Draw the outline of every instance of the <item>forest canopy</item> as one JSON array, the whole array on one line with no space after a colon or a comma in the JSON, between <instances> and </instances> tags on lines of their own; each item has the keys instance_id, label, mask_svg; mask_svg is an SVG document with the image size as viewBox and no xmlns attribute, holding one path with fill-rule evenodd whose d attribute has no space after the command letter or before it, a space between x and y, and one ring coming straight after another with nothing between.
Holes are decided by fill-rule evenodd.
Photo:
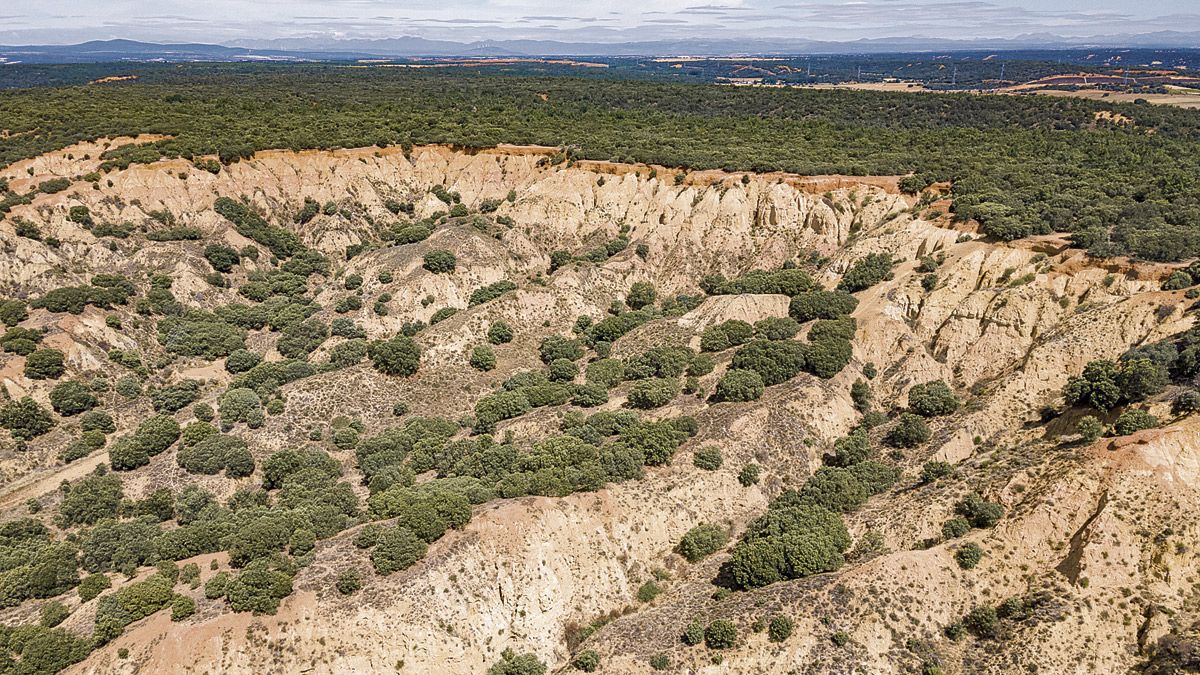
<instances>
[{"instance_id":1,"label":"forest canopy","mask_svg":"<svg viewBox=\"0 0 1200 675\"><path fill-rule=\"evenodd\" d=\"M1172 260L1200 254L1200 157L1193 148L1200 135L1200 112L1145 104L1117 104L1068 98L742 88L617 80L482 75L466 69L448 74L310 64L289 66L196 64L136 82L0 92L0 116L10 134L0 139L0 166L84 140L149 132L171 136L154 144L116 148L104 154L109 168L166 157L215 155L228 163L268 148L300 149L443 143L474 149L508 143L569 147L573 158L632 160L679 167L849 175L911 175L904 185L910 190L951 180L955 215L978 219L987 233L1005 240L1054 231L1073 232L1077 243L1102 256L1130 254L1149 260Z\"/></svg>"}]
</instances>

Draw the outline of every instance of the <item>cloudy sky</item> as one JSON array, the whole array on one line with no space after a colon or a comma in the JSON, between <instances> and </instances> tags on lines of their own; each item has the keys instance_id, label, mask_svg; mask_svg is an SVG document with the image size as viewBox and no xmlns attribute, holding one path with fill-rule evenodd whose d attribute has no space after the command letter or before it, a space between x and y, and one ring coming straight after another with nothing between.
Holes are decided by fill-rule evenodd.
<instances>
[{"instance_id":1,"label":"cloudy sky","mask_svg":"<svg viewBox=\"0 0 1200 675\"><path fill-rule=\"evenodd\" d=\"M276 38L383 38L408 36L465 41L518 38L610 42L686 38L804 38L828 40L905 36L960 38L1011 37L1033 33L1050 33L1073 37L1154 32L1159 30L1200 31L1200 2L1193 0L607 0L600 2L556 0L13 0L0 5L0 44L61 44L93 39L123 38L158 41L193 41L245 45Z\"/></svg>"}]
</instances>

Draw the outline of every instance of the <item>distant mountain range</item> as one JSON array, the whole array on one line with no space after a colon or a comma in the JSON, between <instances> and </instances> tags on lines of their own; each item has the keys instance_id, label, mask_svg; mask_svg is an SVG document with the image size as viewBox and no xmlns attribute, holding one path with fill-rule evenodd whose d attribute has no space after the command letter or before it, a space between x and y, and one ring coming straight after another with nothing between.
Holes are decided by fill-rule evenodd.
<instances>
[{"instance_id":1,"label":"distant mountain range","mask_svg":"<svg viewBox=\"0 0 1200 675\"><path fill-rule=\"evenodd\" d=\"M526 40L492 40L466 43L410 37L367 39L294 38L250 41L235 46L196 43L164 44L124 40L93 41L72 45L0 46L0 63L81 63L123 61L168 61L337 60L374 58L451 57L624 56L830 54L857 54L932 51L979 50L1114 48L1142 48L1183 49L1200 47L1200 33L1166 31L1144 34L1070 38L1048 34L1032 34L1010 39L957 40L914 37L885 38L840 42L794 39L696 39L664 41L609 43Z\"/></svg>"}]
</instances>

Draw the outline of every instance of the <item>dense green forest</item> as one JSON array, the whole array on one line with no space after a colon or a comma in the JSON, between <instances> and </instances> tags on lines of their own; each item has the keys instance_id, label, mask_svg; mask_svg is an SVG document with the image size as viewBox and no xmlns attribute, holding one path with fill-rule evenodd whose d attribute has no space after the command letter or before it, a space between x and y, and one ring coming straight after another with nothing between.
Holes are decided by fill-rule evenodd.
<instances>
[{"instance_id":1,"label":"dense green forest","mask_svg":"<svg viewBox=\"0 0 1200 675\"><path fill-rule=\"evenodd\" d=\"M114 150L109 157L111 167L175 156L217 155L227 163L267 148L321 148L441 142L471 147L524 143L571 147L573 157L649 162L672 166L818 174L889 175L916 174L904 186L914 190L935 181L952 181L955 215L978 219L990 235L1007 239L1054 231L1074 232L1078 244L1101 256L1128 254L1151 260L1175 260L1200 254L1200 158L1195 151L1200 135L1200 112L1140 104L1121 105L1062 98L734 88L621 80L511 77L460 70L436 73L326 65L276 66L206 64L177 67L148 79L109 85L15 90L0 93L0 119L9 135L0 138L0 166L84 139L124 134L163 133L175 138L152 145Z\"/></svg>"}]
</instances>

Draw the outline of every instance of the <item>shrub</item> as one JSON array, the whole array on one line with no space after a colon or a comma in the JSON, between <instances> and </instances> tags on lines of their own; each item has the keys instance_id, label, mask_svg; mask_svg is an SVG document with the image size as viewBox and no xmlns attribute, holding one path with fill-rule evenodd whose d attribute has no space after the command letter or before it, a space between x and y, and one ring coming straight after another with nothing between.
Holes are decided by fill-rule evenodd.
<instances>
[{"instance_id":1,"label":"shrub","mask_svg":"<svg viewBox=\"0 0 1200 675\"><path fill-rule=\"evenodd\" d=\"M969 532L971 528L970 522L964 518L960 517L955 517L947 520L943 525L942 530L942 535L944 539L953 539L963 536Z\"/></svg>"},{"instance_id":2,"label":"shrub","mask_svg":"<svg viewBox=\"0 0 1200 675\"><path fill-rule=\"evenodd\" d=\"M701 350L707 352L719 352L734 346L738 346L748 342L754 337L754 328L747 322L735 319L711 326L705 329L701 336Z\"/></svg>"},{"instance_id":3,"label":"shrub","mask_svg":"<svg viewBox=\"0 0 1200 675\"><path fill-rule=\"evenodd\" d=\"M93 410L82 414L79 418L79 431L99 431L105 434L112 434L116 429L116 425L113 421L113 417L106 412Z\"/></svg>"},{"instance_id":4,"label":"shrub","mask_svg":"<svg viewBox=\"0 0 1200 675\"><path fill-rule=\"evenodd\" d=\"M0 322L9 327L13 327L28 318L27 306L25 301L16 299L4 299L0 301Z\"/></svg>"},{"instance_id":5,"label":"shrub","mask_svg":"<svg viewBox=\"0 0 1200 675\"><path fill-rule=\"evenodd\" d=\"M41 380L58 378L65 372L64 353L55 349L38 349L27 356L23 374L30 379Z\"/></svg>"},{"instance_id":6,"label":"shrub","mask_svg":"<svg viewBox=\"0 0 1200 675\"><path fill-rule=\"evenodd\" d=\"M1103 434L1103 424L1094 416L1089 415L1080 418L1076 426L1076 431L1080 436L1082 441L1089 444L1094 442Z\"/></svg>"},{"instance_id":7,"label":"shrub","mask_svg":"<svg viewBox=\"0 0 1200 675\"><path fill-rule=\"evenodd\" d=\"M241 422L245 423L252 428L258 428L264 423L265 419L260 396L252 389L240 387L227 390L219 399L218 406L219 413L222 424L231 425Z\"/></svg>"},{"instance_id":8,"label":"shrub","mask_svg":"<svg viewBox=\"0 0 1200 675\"><path fill-rule=\"evenodd\" d=\"M46 433L54 427L55 423L49 411L45 409L28 396L18 400L9 402L0 408L0 426L8 429L13 438L27 441Z\"/></svg>"},{"instance_id":9,"label":"shrub","mask_svg":"<svg viewBox=\"0 0 1200 675\"><path fill-rule=\"evenodd\" d=\"M112 474L94 473L70 485L70 491L64 495L56 522L63 528L75 525L91 525L103 519L115 516L118 510L124 495L120 478Z\"/></svg>"},{"instance_id":10,"label":"shrub","mask_svg":"<svg viewBox=\"0 0 1200 675\"><path fill-rule=\"evenodd\" d=\"M840 291L822 291L802 293L793 297L789 306L789 315L798 322L802 323L818 319L835 319L850 315L856 309L858 302L857 298L847 293Z\"/></svg>"},{"instance_id":11,"label":"shrub","mask_svg":"<svg viewBox=\"0 0 1200 675\"><path fill-rule=\"evenodd\" d=\"M86 386L78 382L72 381L58 383L51 391L49 397L52 408L61 415L67 417L76 415L90 410L99 404L97 400Z\"/></svg>"},{"instance_id":12,"label":"shrub","mask_svg":"<svg viewBox=\"0 0 1200 675\"><path fill-rule=\"evenodd\" d=\"M40 613L40 617L39 624L46 628L52 628L62 623L70 614L70 610L63 604L57 601L50 601L42 606Z\"/></svg>"},{"instance_id":13,"label":"shrub","mask_svg":"<svg viewBox=\"0 0 1200 675\"><path fill-rule=\"evenodd\" d=\"M503 344L511 342L514 336L513 331L506 322L498 320L492 323L489 328L487 334L487 341L494 345Z\"/></svg>"},{"instance_id":14,"label":"shrub","mask_svg":"<svg viewBox=\"0 0 1200 675\"><path fill-rule=\"evenodd\" d=\"M626 298L626 304L632 309L637 310L654 303L656 299L656 292L653 286L646 282L636 282L632 284Z\"/></svg>"},{"instance_id":15,"label":"shrub","mask_svg":"<svg viewBox=\"0 0 1200 675\"><path fill-rule=\"evenodd\" d=\"M652 601L663 591L654 580L650 580L641 585L637 592L637 598L640 602L647 603Z\"/></svg>"},{"instance_id":16,"label":"shrub","mask_svg":"<svg viewBox=\"0 0 1200 675\"><path fill-rule=\"evenodd\" d=\"M705 446L695 450L693 461L696 467L706 470L715 470L720 468L723 462L723 457L720 449L715 446Z\"/></svg>"},{"instance_id":17,"label":"shrub","mask_svg":"<svg viewBox=\"0 0 1200 675\"><path fill-rule=\"evenodd\" d=\"M517 654L510 649L506 649L502 652L501 660L489 668L486 675L543 675L547 668L534 654Z\"/></svg>"},{"instance_id":18,"label":"shrub","mask_svg":"<svg viewBox=\"0 0 1200 675\"><path fill-rule=\"evenodd\" d=\"M670 668L670 659L664 654L660 653L656 653L649 658L648 663L651 667L653 669L657 671L663 671Z\"/></svg>"},{"instance_id":19,"label":"shrub","mask_svg":"<svg viewBox=\"0 0 1200 675\"><path fill-rule=\"evenodd\" d=\"M692 528L682 537L676 549L689 562L694 563L724 547L728 541L728 535L724 528L714 524L705 523Z\"/></svg>"},{"instance_id":20,"label":"shrub","mask_svg":"<svg viewBox=\"0 0 1200 675\"><path fill-rule=\"evenodd\" d=\"M733 623L727 620L715 620L706 627L704 634L704 639L706 647L710 649L727 649L731 648L735 645L737 637L737 631Z\"/></svg>"},{"instance_id":21,"label":"shrub","mask_svg":"<svg viewBox=\"0 0 1200 675\"><path fill-rule=\"evenodd\" d=\"M895 448L911 448L916 447L928 441L931 436L930 430L924 419L920 416L912 413L902 413L897 422L885 437L884 441Z\"/></svg>"},{"instance_id":22,"label":"shrub","mask_svg":"<svg viewBox=\"0 0 1200 675\"><path fill-rule=\"evenodd\" d=\"M351 339L336 345L329 352L329 363L336 368L348 368L361 362L367 357L368 345L366 341L361 339Z\"/></svg>"},{"instance_id":23,"label":"shrub","mask_svg":"<svg viewBox=\"0 0 1200 675\"><path fill-rule=\"evenodd\" d=\"M977 544L973 542L969 542L958 549L955 554L955 559L960 568L966 570L974 569L980 561L983 555L983 549Z\"/></svg>"},{"instance_id":24,"label":"shrub","mask_svg":"<svg viewBox=\"0 0 1200 675\"><path fill-rule=\"evenodd\" d=\"M736 352L730 368L749 370L759 374L765 386L769 386L782 383L794 377L804 370L806 363L806 348L802 343L786 340L772 340L758 339L747 344Z\"/></svg>"},{"instance_id":25,"label":"shrub","mask_svg":"<svg viewBox=\"0 0 1200 675\"><path fill-rule=\"evenodd\" d=\"M1139 409L1129 409L1122 412L1115 421L1113 427L1114 435L1121 436L1129 435L1141 430L1158 427L1160 422L1156 417L1145 410Z\"/></svg>"},{"instance_id":26,"label":"shrub","mask_svg":"<svg viewBox=\"0 0 1200 675\"><path fill-rule=\"evenodd\" d=\"M583 356L583 348L577 340L572 340L559 335L550 335L543 339L539 347L539 355L543 363L548 365L557 359L564 359L575 362Z\"/></svg>"},{"instance_id":27,"label":"shrub","mask_svg":"<svg viewBox=\"0 0 1200 675\"><path fill-rule=\"evenodd\" d=\"M922 466L921 481L924 483L931 483L941 478L949 475L953 472L953 468L949 463L941 461L928 461Z\"/></svg>"},{"instance_id":28,"label":"shrub","mask_svg":"<svg viewBox=\"0 0 1200 675\"><path fill-rule=\"evenodd\" d=\"M519 416L529 411L532 407L524 392L520 391L503 391L485 397L479 400L474 408L479 430L489 430L497 422Z\"/></svg>"},{"instance_id":29,"label":"shrub","mask_svg":"<svg viewBox=\"0 0 1200 675\"><path fill-rule=\"evenodd\" d=\"M118 471L129 471L147 465L150 460L150 456L146 449L139 444L132 438L120 438L108 448L109 462L112 469Z\"/></svg>"},{"instance_id":30,"label":"shrub","mask_svg":"<svg viewBox=\"0 0 1200 675\"><path fill-rule=\"evenodd\" d=\"M619 384L624 380L625 366L619 359L600 359L587 364L586 375L586 382L610 388Z\"/></svg>"},{"instance_id":31,"label":"shrub","mask_svg":"<svg viewBox=\"0 0 1200 675\"><path fill-rule=\"evenodd\" d=\"M701 377L710 374L715 367L715 361L712 356L705 354L698 354L693 357L685 372L688 376L697 377Z\"/></svg>"},{"instance_id":32,"label":"shrub","mask_svg":"<svg viewBox=\"0 0 1200 675\"><path fill-rule=\"evenodd\" d=\"M891 279L893 275L891 269L894 263L889 254L869 254L853 264L847 271L839 283L837 290L853 293L866 289L882 281Z\"/></svg>"},{"instance_id":33,"label":"shrub","mask_svg":"<svg viewBox=\"0 0 1200 675\"><path fill-rule=\"evenodd\" d=\"M976 606L962 619L963 626L972 633L981 638L995 637L998 629L998 618L995 608L988 606Z\"/></svg>"},{"instance_id":34,"label":"shrub","mask_svg":"<svg viewBox=\"0 0 1200 675\"><path fill-rule=\"evenodd\" d=\"M1188 415L1200 411L1200 391L1193 389L1189 389L1181 392L1172 400L1171 410L1174 415Z\"/></svg>"},{"instance_id":35,"label":"shrub","mask_svg":"<svg viewBox=\"0 0 1200 675\"><path fill-rule=\"evenodd\" d=\"M237 437L220 434L211 434L189 447L181 448L177 454L177 463L189 473L212 475L224 470L229 477L241 477L253 473L254 462L245 441Z\"/></svg>"},{"instance_id":36,"label":"shrub","mask_svg":"<svg viewBox=\"0 0 1200 675\"><path fill-rule=\"evenodd\" d=\"M579 653L572 661L572 665L577 669L584 672L593 672L597 670L600 664L600 658L595 650L587 649Z\"/></svg>"},{"instance_id":37,"label":"shrub","mask_svg":"<svg viewBox=\"0 0 1200 675\"><path fill-rule=\"evenodd\" d=\"M198 399L201 391L201 383L196 380L187 379L154 391L151 395L151 401L155 411L162 413L173 413L183 409Z\"/></svg>"},{"instance_id":38,"label":"shrub","mask_svg":"<svg viewBox=\"0 0 1200 675\"><path fill-rule=\"evenodd\" d=\"M232 271L233 267L239 263L241 257L238 251L231 247L221 244L210 244L204 248L204 257L216 272L227 273Z\"/></svg>"},{"instance_id":39,"label":"shrub","mask_svg":"<svg viewBox=\"0 0 1200 675\"><path fill-rule=\"evenodd\" d=\"M269 561L260 559L250 562L242 572L228 582L225 594L233 610L239 612L251 611L255 614L274 614L277 610L281 599L292 593L292 576L285 571L273 567Z\"/></svg>"},{"instance_id":40,"label":"shrub","mask_svg":"<svg viewBox=\"0 0 1200 675\"><path fill-rule=\"evenodd\" d=\"M800 329L799 322L789 317L773 317L758 321L754 325L756 338L768 340L789 340L797 335Z\"/></svg>"},{"instance_id":41,"label":"shrub","mask_svg":"<svg viewBox=\"0 0 1200 675\"><path fill-rule=\"evenodd\" d=\"M956 511L968 520L971 526L977 528L989 528L994 526L1004 514L1004 508L1000 504L983 500L979 493L971 492L956 505Z\"/></svg>"},{"instance_id":42,"label":"shrub","mask_svg":"<svg viewBox=\"0 0 1200 675\"><path fill-rule=\"evenodd\" d=\"M421 351L415 342L409 337L401 335L388 340L373 341L368 348L368 353L376 370L387 375L410 376L416 372L419 366Z\"/></svg>"},{"instance_id":43,"label":"shrub","mask_svg":"<svg viewBox=\"0 0 1200 675\"><path fill-rule=\"evenodd\" d=\"M371 557L376 572L381 575L386 575L408 568L425 556L427 544L408 528L401 526L396 526L382 533L378 542L372 552Z\"/></svg>"},{"instance_id":44,"label":"shrub","mask_svg":"<svg viewBox=\"0 0 1200 675\"><path fill-rule=\"evenodd\" d=\"M771 619L768 628L768 639L772 642L778 643L783 642L789 638L792 634L794 629L794 622L791 618L784 616L776 616Z\"/></svg>"},{"instance_id":45,"label":"shrub","mask_svg":"<svg viewBox=\"0 0 1200 675\"><path fill-rule=\"evenodd\" d=\"M1186 271L1180 270L1176 270L1164 281L1161 287L1163 291L1171 291L1184 289L1194 285L1193 279Z\"/></svg>"},{"instance_id":46,"label":"shrub","mask_svg":"<svg viewBox=\"0 0 1200 675\"><path fill-rule=\"evenodd\" d=\"M608 399L607 389L601 385L589 384L577 385L572 388L572 395L571 404L581 407L594 407L604 404Z\"/></svg>"},{"instance_id":47,"label":"shrub","mask_svg":"<svg viewBox=\"0 0 1200 675\"><path fill-rule=\"evenodd\" d=\"M636 381L628 392L628 404L632 407L642 409L651 409L661 407L675 398L678 394L678 382L672 379L664 378L653 378Z\"/></svg>"},{"instance_id":48,"label":"shrub","mask_svg":"<svg viewBox=\"0 0 1200 675\"><path fill-rule=\"evenodd\" d=\"M908 393L909 408L915 413L925 417L931 417L947 415L956 411L959 405L959 400L945 382L941 380L936 380L930 382L914 385Z\"/></svg>"},{"instance_id":49,"label":"shrub","mask_svg":"<svg viewBox=\"0 0 1200 675\"><path fill-rule=\"evenodd\" d=\"M321 321L313 319L291 324L283 329L276 345L277 349L285 358L304 359L319 347L327 339L329 334L327 326Z\"/></svg>"},{"instance_id":50,"label":"shrub","mask_svg":"<svg viewBox=\"0 0 1200 675\"><path fill-rule=\"evenodd\" d=\"M700 644L704 639L704 627L698 621L692 621L687 626L682 636L682 641L689 646L694 646Z\"/></svg>"},{"instance_id":51,"label":"shrub","mask_svg":"<svg viewBox=\"0 0 1200 675\"><path fill-rule=\"evenodd\" d=\"M824 379L832 378L840 372L849 362L852 356L852 350L850 342L844 339L821 339L809 345L806 355L806 371Z\"/></svg>"},{"instance_id":52,"label":"shrub","mask_svg":"<svg viewBox=\"0 0 1200 675\"><path fill-rule=\"evenodd\" d=\"M764 383L762 378L757 372L750 370L729 369L721 378L716 385L715 397L717 401L743 402L756 400L761 397L764 391Z\"/></svg>"},{"instance_id":53,"label":"shrub","mask_svg":"<svg viewBox=\"0 0 1200 675\"><path fill-rule=\"evenodd\" d=\"M339 593L343 595L350 595L359 590L362 585L361 579L359 573L354 569L342 571L337 578L335 585Z\"/></svg>"},{"instance_id":54,"label":"shrub","mask_svg":"<svg viewBox=\"0 0 1200 675\"><path fill-rule=\"evenodd\" d=\"M549 379L553 382L570 382L574 380L578 374L579 370L578 366L571 360L559 358L553 361L549 364L548 373Z\"/></svg>"},{"instance_id":55,"label":"shrub","mask_svg":"<svg viewBox=\"0 0 1200 675\"><path fill-rule=\"evenodd\" d=\"M469 299L468 305L471 307L488 302L500 296L517 288L516 284L507 280L503 280L474 290Z\"/></svg>"},{"instance_id":56,"label":"shrub","mask_svg":"<svg viewBox=\"0 0 1200 675\"><path fill-rule=\"evenodd\" d=\"M1165 366L1147 358L1134 358L1117 363L1106 360L1095 360L1086 365L1081 375L1069 378L1063 390L1064 398L1069 405L1088 405L1104 412L1122 403L1138 401L1162 391L1170 379Z\"/></svg>"},{"instance_id":57,"label":"shrub","mask_svg":"<svg viewBox=\"0 0 1200 675\"><path fill-rule=\"evenodd\" d=\"M214 203L214 211L232 222L238 233L268 248L274 256L284 259L303 252L305 248L297 235L287 230L272 226L260 215L245 204L226 197L220 197Z\"/></svg>"},{"instance_id":58,"label":"shrub","mask_svg":"<svg viewBox=\"0 0 1200 675\"><path fill-rule=\"evenodd\" d=\"M701 288L710 295L731 294L778 294L792 296L813 290L818 286L805 271L797 269L785 269L775 271L758 270L747 273L736 279L727 280L719 275L703 278L700 283Z\"/></svg>"},{"instance_id":59,"label":"shrub","mask_svg":"<svg viewBox=\"0 0 1200 675\"><path fill-rule=\"evenodd\" d=\"M189 597L181 595L175 595L171 604L171 621L176 622L181 621L193 615L195 611L195 602Z\"/></svg>"},{"instance_id":60,"label":"shrub","mask_svg":"<svg viewBox=\"0 0 1200 675\"><path fill-rule=\"evenodd\" d=\"M435 249L424 255L423 262L423 267L434 274L450 273L455 271L457 261L455 256L452 252L442 249Z\"/></svg>"},{"instance_id":61,"label":"shrub","mask_svg":"<svg viewBox=\"0 0 1200 675\"><path fill-rule=\"evenodd\" d=\"M101 573L96 573L83 578L80 583L77 589L81 602L88 602L98 596L105 590L111 587L112 583L108 576Z\"/></svg>"},{"instance_id":62,"label":"shrub","mask_svg":"<svg viewBox=\"0 0 1200 675\"><path fill-rule=\"evenodd\" d=\"M738 479L739 483L745 488L758 483L761 469L757 464L748 464L739 472Z\"/></svg>"}]
</instances>

